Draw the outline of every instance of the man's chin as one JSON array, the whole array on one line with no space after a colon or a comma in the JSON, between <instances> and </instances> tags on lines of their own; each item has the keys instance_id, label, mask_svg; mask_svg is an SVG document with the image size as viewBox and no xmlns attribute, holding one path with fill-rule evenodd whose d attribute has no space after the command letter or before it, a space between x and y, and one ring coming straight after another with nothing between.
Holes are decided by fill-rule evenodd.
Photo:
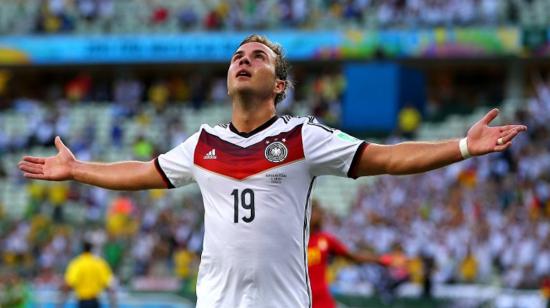
<instances>
[{"instance_id":1,"label":"man's chin","mask_svg":"<svg viewBox=\"0 0 550 308\"><path fill-rule=\"evenodd\" d=\"M251 86L240 85L235 87L230 91L229 90L229 95L232 99L237 98L247 101L250 100L254 100L254 101L259 99L262 100L269 97L270 93L267 91L263 91L260 89L251 87Z\"/></svg>"},{"instance_id":2,"label":"man's chin","mask_svg":"<svg viewBox=\"0 0 550 308\"><path fill-rule=\"evenodd\" d=\"M230 96L234 96L247 97L254 96L256 92L252 87L248 86L244 86L240 85L242 86L236 87L234 88L232 92L231 90Z\"/></svg>"}]
</instances>

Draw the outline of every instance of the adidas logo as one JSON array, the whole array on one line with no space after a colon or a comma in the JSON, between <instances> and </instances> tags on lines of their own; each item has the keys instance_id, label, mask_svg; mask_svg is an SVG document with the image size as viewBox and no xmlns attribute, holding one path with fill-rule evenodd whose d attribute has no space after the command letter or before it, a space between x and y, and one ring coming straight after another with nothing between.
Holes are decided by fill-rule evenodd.
<instances>
[{"instance_id":1,"label":"adidas logo","mask_svg":"<svg viewBox=\"0 0 550 308\"><path fill-rule=\"evenodd\" d=\"M203 158L204 159L217 159L216 154L216 150L214 149L210 150Z\"/></svg>"}]
</instances>

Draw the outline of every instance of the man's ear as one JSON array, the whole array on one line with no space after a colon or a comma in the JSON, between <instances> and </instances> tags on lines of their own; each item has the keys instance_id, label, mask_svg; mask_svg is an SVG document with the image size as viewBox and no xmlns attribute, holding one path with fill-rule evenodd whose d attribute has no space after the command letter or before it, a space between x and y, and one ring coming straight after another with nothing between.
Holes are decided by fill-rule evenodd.
<instances>
[{"instance_id":1,"label":"man's ear","mask_svg":"<svg viewBox=\"0 0 550 308\"><path fill-rule=\"evenodd\" d=\"M275 81L275 93L277 94L281 94L285 91L287 83L285 80L277 79Z\"/></svg>"}]
</instances>

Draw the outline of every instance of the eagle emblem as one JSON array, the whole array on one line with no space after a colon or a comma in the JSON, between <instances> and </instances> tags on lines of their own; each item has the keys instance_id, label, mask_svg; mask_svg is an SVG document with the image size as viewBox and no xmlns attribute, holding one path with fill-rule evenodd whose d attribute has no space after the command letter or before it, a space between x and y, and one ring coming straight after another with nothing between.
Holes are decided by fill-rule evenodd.
<instances>
[{"instance_id":1,"label":"eagle emblem","mask_svg":"<svg viewBox=\"0 0 550 308\"><path fill-rule=\"evenodd\" d=\"M288 150L284 143L280 142L277 141L270 144L266 147L265 152L265 156L267 160L274 163L278 163L281 162L285 160L288 154Z\"/></svg>"}]
</instances>

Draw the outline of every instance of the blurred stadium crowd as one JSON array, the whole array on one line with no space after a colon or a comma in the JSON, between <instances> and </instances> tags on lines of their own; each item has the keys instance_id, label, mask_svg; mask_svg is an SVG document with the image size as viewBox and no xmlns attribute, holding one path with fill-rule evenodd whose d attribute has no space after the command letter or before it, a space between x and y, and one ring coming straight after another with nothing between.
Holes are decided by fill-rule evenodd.
<instances>
[{"instance_id":1,"label":"blurred stadium crowd","mask_svg":"<svg viewBox=\"0 0 550 308\"><path fill-rule=\"evenodd\" d=\"M80 159L103 159L111 157L149 159L176 145L194 130L186 130L178 118L196 108L208 114L219 103L212 100L215 90L200 105L159 105L151 86L148 98L142 99L143 85L136 81L120 80L116 84L110 104L92 104L85 99L99 94L82 91L75 97L70 82L65 88L66 92L58 101L49 104L22 98L11 101L4 113L3 121L14 115L26 118L17 129L0 129L0 151L5 158L0 166L0 180L28 193L28 204L24 205L22 219L13 221L8 215L0 216L1 267L4 272L16 272L24 277L33 277L37 284L58 283L69 258L77 252L83 239L90 239L97 244L99 254L104 255L123 284L128 284L138 277L180 277L188 293L192 295L202 241L202 208L200 194L189 194L181 198L161 190L135 193L113 193L100 189L72 183L49 183L24 181L9 158L19 158L22 153L51 150L53 135L67 136L66 142ZM529 126L529 133L522 137L505 154L472 159L445 169L411 177L379 177L359 191L357 200L346 217L328 216L326 227L354 249L366 249L382 254L400 248L411 260L406 267L409 278L416 283L426 279L422 260L428 256L434 263L431 279L438 283L472 282L510 287L538 287L542 278L550 274L550 133L547 123L550 119L550 81L540 81L533 95L510 121L525 123ZM373 282L364 277L362 267L346 265L335 274L336 282L346 285L359 285ZM135 133L132 138L123 137L131 123L138 123L139 131L156 131L165 132L161 139ZM109 117L107 133L101 133L97 125ZM91 118L90 109L104 109L98 118ZM73 115L83 108L89 108L79 118ZM402 137L392 136L386 142L396 142ZM4 203L1 208L8 209L14 205ZM151 101L151 105L144 105L143 100Z\"/></svg>"},{"instance_id":2,"label":"blurred stadium crowd","mask_svg":"<svg viewBox=\"0 0 550 308\"><path fill-rule=\"evenodd\" d=\"M420 175L404 177L382 176L361 190L349 216L339 218L334 216L326 228L357 249L368 249L379 254L398 249L413 259L408 268L411 279L419 283L426 278L425 265L426 257L434 262L432 278L435 283L464 282L503 286L513 288L527 288L537 286L550 272L550 186L549 182L550 162L550 131L548 126L550 106L550 80L538 82L534 95L525 104L525 108L518 110L512 122L526 123L529 127L529 134L521 137L507 152L469 160L443 169ZM356 285L366 278L357 269L342 271L339 277L344 285Z\"/></svg>"},{"instance_id":3,"label":"blurred stadium crowd","mask_svg":"<svg viewBox=\"0 0 550 308\"><path fill-rule=\"evenodd\" d=\"M193 30L231 30L297 28L306 29L330 29L346 27L425 27L459 25L498 25L517 24L533 26L546 24L550 21L549 4L543 0L464 0L460 1L422 0L407 1L403 0L382 1L374 0L286 0L282 1L268 0L257 1L249 0L222 1L218 0L208 1L185 0L163 1L136 0L132 1L116 0L19 0L5 2L0 9L0 34L61 33L126 33L145 32L170 33Z\"/></svg>"},{"instance_id":4,"label":"blurred stadium crowd","mask_svg":"<svg viewBox=\"0 0 550 308\"><path fill-rule=\"evenodd\" d=\"M26 153L53 153L53 136L60 135L79 159L109 161L121 159L148 160L176 146L199 127L184 120L217 114L222 121L229 121L225 73L186 72L173 77L165 75L146 79L125 74L116 77L102 78L84 73L53 81L43 74L38 85L15 86L9 72L0 70L0 192L24 191L28 196L23 202L0 204L0 277L24 277L41 286L58 286L69 259L77 253L84 238L95 242L98 253L105 257L122 285L129 286L140 277L176 277L182 280L182 292L193 294L202 243L202 200L197 192L181 193L158 190L135 193L117 193L74 183L48 183L24 180L15 165L19 158ZM517 288L539 288L542 278L550 276L550 126L550 78L538 82L512 118L505 121L524 123L530 127L507 152L469 160L428 174L404 177L378 177L358 191L357 199L345 217L327 213L325 227L352 248L382 254L400 251L411 260L404 267L407 278L416 283L430 279L437 283L476 283ZM173 1L123 0L14 0L0 4L0 34L28 34L175 33L183 31L269 29L395 28L517 24L532 26L550 25L550 1L538 0L407 0L380 1L376 0L249 0L221 1L177 0ZM295 71L296 87L279 107L281 113L312 114L328 125L339 126L340 104L347 81L339 70L321 71L307 68ZM359 287L373 282L366 267L337 263L332 268L335 285ZM403 140L397 132L382 142L391 143ZM454 98L474 92L449 93ZM489 92L486 80L477 85ZM15 221L10 211L21 212Z\"/></svg>"}]
</instances>

